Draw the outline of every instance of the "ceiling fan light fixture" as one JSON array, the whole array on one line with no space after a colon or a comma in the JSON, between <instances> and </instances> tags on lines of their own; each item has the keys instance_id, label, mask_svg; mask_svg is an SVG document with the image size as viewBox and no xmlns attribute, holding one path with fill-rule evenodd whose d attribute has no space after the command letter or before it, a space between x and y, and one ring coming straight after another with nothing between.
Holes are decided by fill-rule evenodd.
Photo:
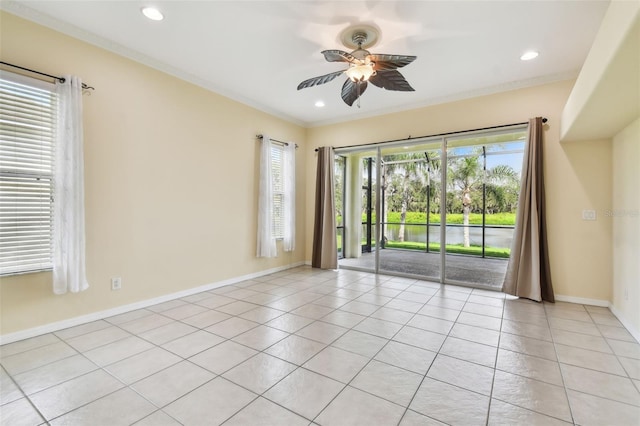
<instances>
[{"instance_id":1,"label":"ceiling fan light fixture","mask_svg":"<svg viewBox=\"0 0 640 426\"><path fill-rule=\"evenodd\" d=\"M370 34L365 30L358 28L343 32L342 37L349 35L349 40L357 47L351 53L336 49L325 50L321 52L328 62L339 62L348 64L347 68L305 80L298 84L297 90L311 87L330 82L338 77L346 74L347 78L342 86L340 94L343 101L349 106L353 106L355 101L360 107L360 97L367 89L368 83L385 90L410 92L414 90L398 70L414 61L416 56L392 54L371 54L366 48L370 40ZM379 34L373 27L370 32L375 34L375 40Z\"/></svg>"},{"instance_id":2,"label":"ceiling fan light fixture","mask_svg":"<svg viewBox=\"0 0 640 426\"><path fill-rule=\"evenodd\" d=\"M155 21L160 21L164 19L164 15L157 8L151 7L143 7L141 10L142 14L149 19Z\"/></svg>"},{"instance_id":3,"label":"ceiling fan light fixture","mask_svg":"<svg viewBox=\"0 0 640 426\"><path fill-rule=\"evenodd\" d=\"M351 64L345 72L348 77L354 82L363 81L368 81L370 77L375 74L372 61L368 63L360 64Z\"/></svg>"}]
</instances>

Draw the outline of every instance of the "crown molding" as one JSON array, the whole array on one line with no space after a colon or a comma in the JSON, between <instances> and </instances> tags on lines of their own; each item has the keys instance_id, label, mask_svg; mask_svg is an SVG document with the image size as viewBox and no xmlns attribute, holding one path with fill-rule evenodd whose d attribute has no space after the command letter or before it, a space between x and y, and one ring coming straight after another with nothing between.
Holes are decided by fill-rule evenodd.
<instances>
[{"instance_id":1,"label":"crown molding","mask_svg":"<svg viewBox=\"0 0 640 426\"><path fill-rule=\"evenodd\" d=\"M403 112L432 106L496 94L548 84L575 79L579 75L579 70L572 70L572 71L548 75L524 80L514 81L502 84L440 97L435 97L423 102L409 104L396 107L387 107L385 108L349 116L349 118L325 120L306 123L309 128L319 127L381 116L393 113Z\"/></svg>"},{"instance_id":2,"label":"crown molding","mask_svg":"<svg viewBox=\"0 0 640 426\"><path fill-rule=\"evenodd\" d=\"M120 44L111 41L73 25L64 22L29 7L21 2L13 0L1 0L0 9L98 47L193 84L202 88L303 128L313 128L370 118L468 99L568 80L577 78L580 70L576 70L523 80L514 81L502 84L440 97L435 97L422 102L408 104L395 107L387 107L367 112L353 114L334 119L311 121L302 120L283 113L263 104L259 103L163 62L157 60Z\"/></svg>"},{"instance_id":3,"label":"crown molding","mask_svg":"<svg viewBox=\"0 0 640 426\"><path fill-rule=\"evenodd\" d=\"M33 9L20 2L13 0L1 0L0 9L24 19L46 27L116 54L190 83L278 118L302 127L308 127L309 123L290 116L228 90L161 61L155 59L122 45L111 41L85 30Z\"/></svg>"}]
</instances>

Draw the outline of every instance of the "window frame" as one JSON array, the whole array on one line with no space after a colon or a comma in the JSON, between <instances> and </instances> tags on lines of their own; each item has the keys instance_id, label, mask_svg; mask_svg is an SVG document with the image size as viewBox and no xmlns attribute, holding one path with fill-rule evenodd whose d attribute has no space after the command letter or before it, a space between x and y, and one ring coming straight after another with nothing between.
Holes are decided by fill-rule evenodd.
<instances>
[{"instance_id":1,"label":"window frame","mask_svg":"<svg viewBox=\"0 0 640 426\"><path fill-rule=\"evenodd\" d=\"M55 139L58 102L54 84L4 70L0 70L0 173L0 185L2 192L0 199L0 247L5 251L14 250L14 255L0 255L0 277L49 271L53 270L53 208L55 160Z\"/></svg>"}]
</instances>

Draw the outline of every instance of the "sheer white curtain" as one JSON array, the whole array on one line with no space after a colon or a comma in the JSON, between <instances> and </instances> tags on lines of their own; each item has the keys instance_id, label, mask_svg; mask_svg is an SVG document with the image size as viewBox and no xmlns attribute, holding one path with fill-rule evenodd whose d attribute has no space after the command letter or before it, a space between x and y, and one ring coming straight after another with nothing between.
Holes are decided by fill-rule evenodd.
<instances>
[{"instance_id":1,"label":"sheer white curtain","mask_svg":"<svg viewBox=\"0 0 640 426\"><path fill-rule=\"evenodd\" d=\"M259 199L258 206L257 254L257 257L275 257L277 254L276 242L272 232L272 205L273 201L272 178L271 143L268 136L264 135L261 142L260 157Z\"/></svg>"},{"instance_id":2,"label":"sheer white curtain","mask_svg":"<svg viewBox=\"0 0 640 426\"><path fill-rule=\"evenodd\" d=\"M295 156L296 148L295 143L289 142L284 148L284 161L283 166L284 188L284 234L283 247L285 251L293 251L295 248L295 165Z\"/></svg>"},{"instance_id":3,"label":"sheer white curtain","mask_svg":"<svg viewBox=\"0 0 640 426\"><path fill-rule=\"evenodd\" d=\"M85 290L89 287L86 277L85 256L84 178L82 107L82 84L79 78L65 75L65 82L55 84L59 103L57 120L55 152L53 219L53 290L55 294L63 294L69 291L73 293Z\"/></svg>"}]
</instances>

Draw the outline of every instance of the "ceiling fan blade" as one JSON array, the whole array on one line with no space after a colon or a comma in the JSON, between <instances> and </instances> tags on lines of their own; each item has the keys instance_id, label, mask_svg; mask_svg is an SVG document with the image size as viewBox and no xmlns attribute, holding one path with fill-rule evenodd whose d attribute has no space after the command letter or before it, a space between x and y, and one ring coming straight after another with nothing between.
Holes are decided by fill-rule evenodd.
<instances>
[{"instance_id":1,"label":"ceiling fan blade","mask_svg":"<svg viewBox=\"0 0 640 426\"><path fill-rule=\"evenodd\" d=\"M374 70L378 71L383 70L390 70L400 68L413 62L417 57L415 56L400 55L378 54L371 54L367 56L375 63Z\"/></svg>"},{"instance_id":2,"label":"ceiling fan blade","mask_svg":"<svg viewBox=\"0 0 640 426\"><path fill-rule=\"evenodd\" d=\"M403 76L396 70L387 70L385 71L380 71L375 74L369 78L369 81L376 86L387 90L400 91L415 91L409 84Z\"/></svg>"},{"instance_id":3,"label":"ceiling fan blade","mask_svg":"<svg viewBox=\"0 0 640 426\"><path fill-rule=\"evenodd\" d=\"M363 81L355 83L350 79L347 79L342 87L341 96L343 100L347 105L352 106L355 101L363 94L366 89L368 85L366 81Z\"/></svg>"},{"instance_id":4,"label":"ceiling fan blade","mask_svg":"<svg viewBox=\"0 0 640 426\"><path fill-rule=\"evenodd\" d=\"M347 52L339 50L326 50L321 52L325 57L328 62L344 62L351 63L357 59L354 56Z\"/></svg>"},{"instance_id":5,"label":"ceiling fan blade","mask_svg":"<svg viewBox=\"0 0 640 426\"><path fill-rule=\"evenodd\" d=\"M343 71L339 71L320 76L308 79L300 83L297 88L299 90L304 88L311 87L329 82L336 78L338 76L344 73L344 69Z\"/></svg>"}]
</instances>

